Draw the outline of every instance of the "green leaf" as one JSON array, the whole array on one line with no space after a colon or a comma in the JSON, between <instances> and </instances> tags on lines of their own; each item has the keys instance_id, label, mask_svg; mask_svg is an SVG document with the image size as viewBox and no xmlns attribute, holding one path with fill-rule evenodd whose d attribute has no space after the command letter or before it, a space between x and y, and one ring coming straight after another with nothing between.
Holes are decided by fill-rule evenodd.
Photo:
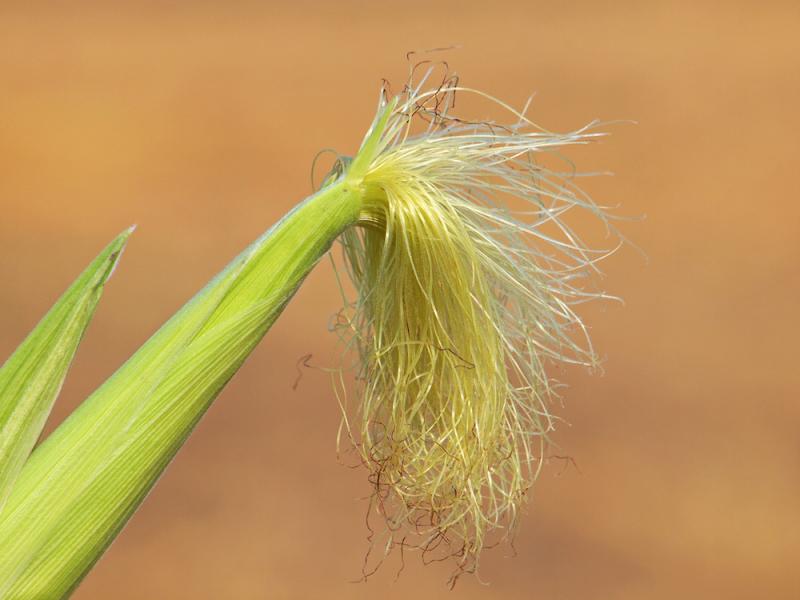
<instances>
[{"instance_id":1,"label":"green leaf","mask_svg":"<svg viewBox=\"0 0 800 600\"><path fill-rule=\"evenodd\" d=\"M283 309L309 271L327 251L336 237L359 217L361 190L343 178L305 201L231 263L139 349L137 353L71 415L30 457L0 519L0 598L60 598L69 595L128 520L216 396L235 373Z\"/></svg>"},{"instance_id":2,"label":"green leaf","mask_svg":"<svg viewBox=\"0 0 800 600\"><path fill-rule=\"evenodd\" d=\"M0 512L43 427L61 387L74 355L102 294L104 285L114 270L133 227L121 234L105 248L68 289L0 369Z\"/></svg>"}]
</instances>

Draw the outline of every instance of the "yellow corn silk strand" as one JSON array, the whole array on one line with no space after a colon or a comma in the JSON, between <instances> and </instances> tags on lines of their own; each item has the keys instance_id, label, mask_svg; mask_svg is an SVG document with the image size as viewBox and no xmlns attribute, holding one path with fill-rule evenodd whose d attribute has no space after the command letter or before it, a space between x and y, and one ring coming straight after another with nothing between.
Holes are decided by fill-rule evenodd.
<instances>
[{"instance_id":1,"label":"yellow corn silk strand","mask_svg":"<svg viewBox=\"0 0 800 600\"><path fill-rule=\"evenodd\" d=\"M345 176L364 191L359 226L342 234L347 266L359 296L337 328L360 355L360 408L353 412L344 407L344 429L370 473L374 491L370 509L385 517L384 553L398 545L456 556L458 567L454 575L474 570L491 531L503 538L512 535L522 503L541 466L547 437L554 422L547 407L553 389L543 366L546 359L594 365L594 354L571 304L597 295L580 290L578 278L609 252L588 250L566 224L563 215L572 208L584 208L604 219L604 213L569 182L569 177L536 164L534 155L567 145L585 143L597 135L588 127L565 135L539 130L523 114L491 99L512 112L517 124L503 128L490 123L465 123L448 115L455 92L481 93L447 84L426 92L421 84L378 106L379 140L368 165L356 155ZM521 217L502 207L501 200L510 196L529 203ZM412 130L419 120L427 126L421 134Z\"/></svg>"}]
</instances>

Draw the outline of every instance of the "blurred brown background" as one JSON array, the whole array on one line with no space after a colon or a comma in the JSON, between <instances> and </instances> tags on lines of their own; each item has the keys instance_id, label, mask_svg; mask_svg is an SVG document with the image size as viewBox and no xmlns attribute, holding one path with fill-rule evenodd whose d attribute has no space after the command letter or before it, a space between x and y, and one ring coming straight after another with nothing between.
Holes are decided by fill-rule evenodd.
<instances>
[{"instance_id":1,"label":"blurred brown background","mask_svg":"<svg viewBox=\"0 0 800 600\"><path fill-rule=\"evenodd\" d=\"M796 3L487 2L298 2L284 3L191 2L1 3L0 15L0 357L5 358L77 273L106 242L131 222L139 225L78 356L50 427L59 421L228 260L309 192L309 162L321 147L353 152L373 114L381 77L403 83L407 51L461 43L445 57L466 83L519 105L536 90L531 116L550 129L575 128L594 118L637 120L639 124L611 126L612 137L574 154L584 169L609 169L617 175L585 182L596 199L646 220L622 224L624 232L647 252L648 262L629 248L607 262L605 286L626 300L584 311L605 361L605 376L567 370L566 420L555 438L580 468L552 464L540 480L516 546L485 553L482 574L488 586L466 577L449 596L446 565L422 567L413 555L396 583L396 558L366 584L355 584L366 547L363 497L369 490L363 473L338 466L334 446L339 414L325 374L309 369L294 392L297 358L312 352L316 365L335 364L336 346L325 325L339 302L328 263L317 269L254 355L218 400L132 522L77 592L75 598L502 598L507 599L800 598L800 460L797 350L800 235L797 175L800 144L800 6Z\"/></svg>"}]
</instances>

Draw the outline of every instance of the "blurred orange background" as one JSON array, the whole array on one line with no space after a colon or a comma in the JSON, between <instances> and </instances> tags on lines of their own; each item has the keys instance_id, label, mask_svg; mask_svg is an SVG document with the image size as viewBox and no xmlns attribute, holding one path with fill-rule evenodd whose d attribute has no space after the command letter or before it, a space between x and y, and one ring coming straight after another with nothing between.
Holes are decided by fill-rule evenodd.
<instances>
[{"instance_id":1,"label":"blurred orange background","mask_svg":"<svg viewBox=\"0 0 800 600\"><path fill-rule=\"evenodd\" d=\"M310 191L309 170L314 153L326 146L353 153L372 117L383 76L400 86L407 72L406 51L460 44L443 56L464 82L520 106L535 91L532 119L554 130L575 128L595 118L638 121L609 127L612 137L574 153L580 169L610 169L616 176L586 180L585 188L603 204L621 204L620 213L647 218L622 224L622 229L649 257L626 249L605 263L604 286L626 302L588 307L584 314L606 363L604 376L570 369L559 376L569 384L556 440L579 468L552 463L539 481L512 558L508 547L486 552L481 578L463 578L448 597L448 565L421 566L412 554L396 583L397 556L367 583L357 583L365 550L366 473L341 467L334 454L339 412L325 373L307 369L294 392L297 358L310 353L316 365L336 364L336 340L325 328L340 302L328 262L321 263L243 369L227 387L129 525L74 595L81 600L100 598L490 598L519 599L799 598L800 589L800 459L797 350L800 232L797 161L800 154L800 6L795 2L407 2L394 4L348 1L298 2L224 2L2 3L0 19L0 357L5 358L101 247L131 222L139 225L77 357L48 429L55 426L225 263Z\"/></svg>"}]
</instances>

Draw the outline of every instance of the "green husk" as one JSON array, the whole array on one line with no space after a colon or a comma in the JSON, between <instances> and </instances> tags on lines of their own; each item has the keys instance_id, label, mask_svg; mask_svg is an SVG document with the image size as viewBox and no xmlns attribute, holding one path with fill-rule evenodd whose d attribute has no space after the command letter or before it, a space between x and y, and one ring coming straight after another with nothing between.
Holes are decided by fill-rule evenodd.
<instances>
[{"instance_id":1,"label":"green husk","mask_svg":"<svg viewBox=\"0 0 800 600\"><path fill-rule=\"evenodd\" d=\"M247 249L145 343L139 351L77 409L30 457L0 517L0 597L5 599L28 598L60 598L69 595L131 516L208 407L267 331L304 278L344 228L357 221L360 203L358 192L341 179L305 201Z\"/></svg>"},{"instance_id":2,"label":"green husk","mask_svg":"<svg viewBox=\"0 0 800 600\"><path fill-rule=\"evenodd\" d=\"M105 248L73 283L16 350L0 368L0 512L47 419L80 342L102 295L104 285L114 270L133 228L122 233Z\"/></svg>"}]
</instances>

